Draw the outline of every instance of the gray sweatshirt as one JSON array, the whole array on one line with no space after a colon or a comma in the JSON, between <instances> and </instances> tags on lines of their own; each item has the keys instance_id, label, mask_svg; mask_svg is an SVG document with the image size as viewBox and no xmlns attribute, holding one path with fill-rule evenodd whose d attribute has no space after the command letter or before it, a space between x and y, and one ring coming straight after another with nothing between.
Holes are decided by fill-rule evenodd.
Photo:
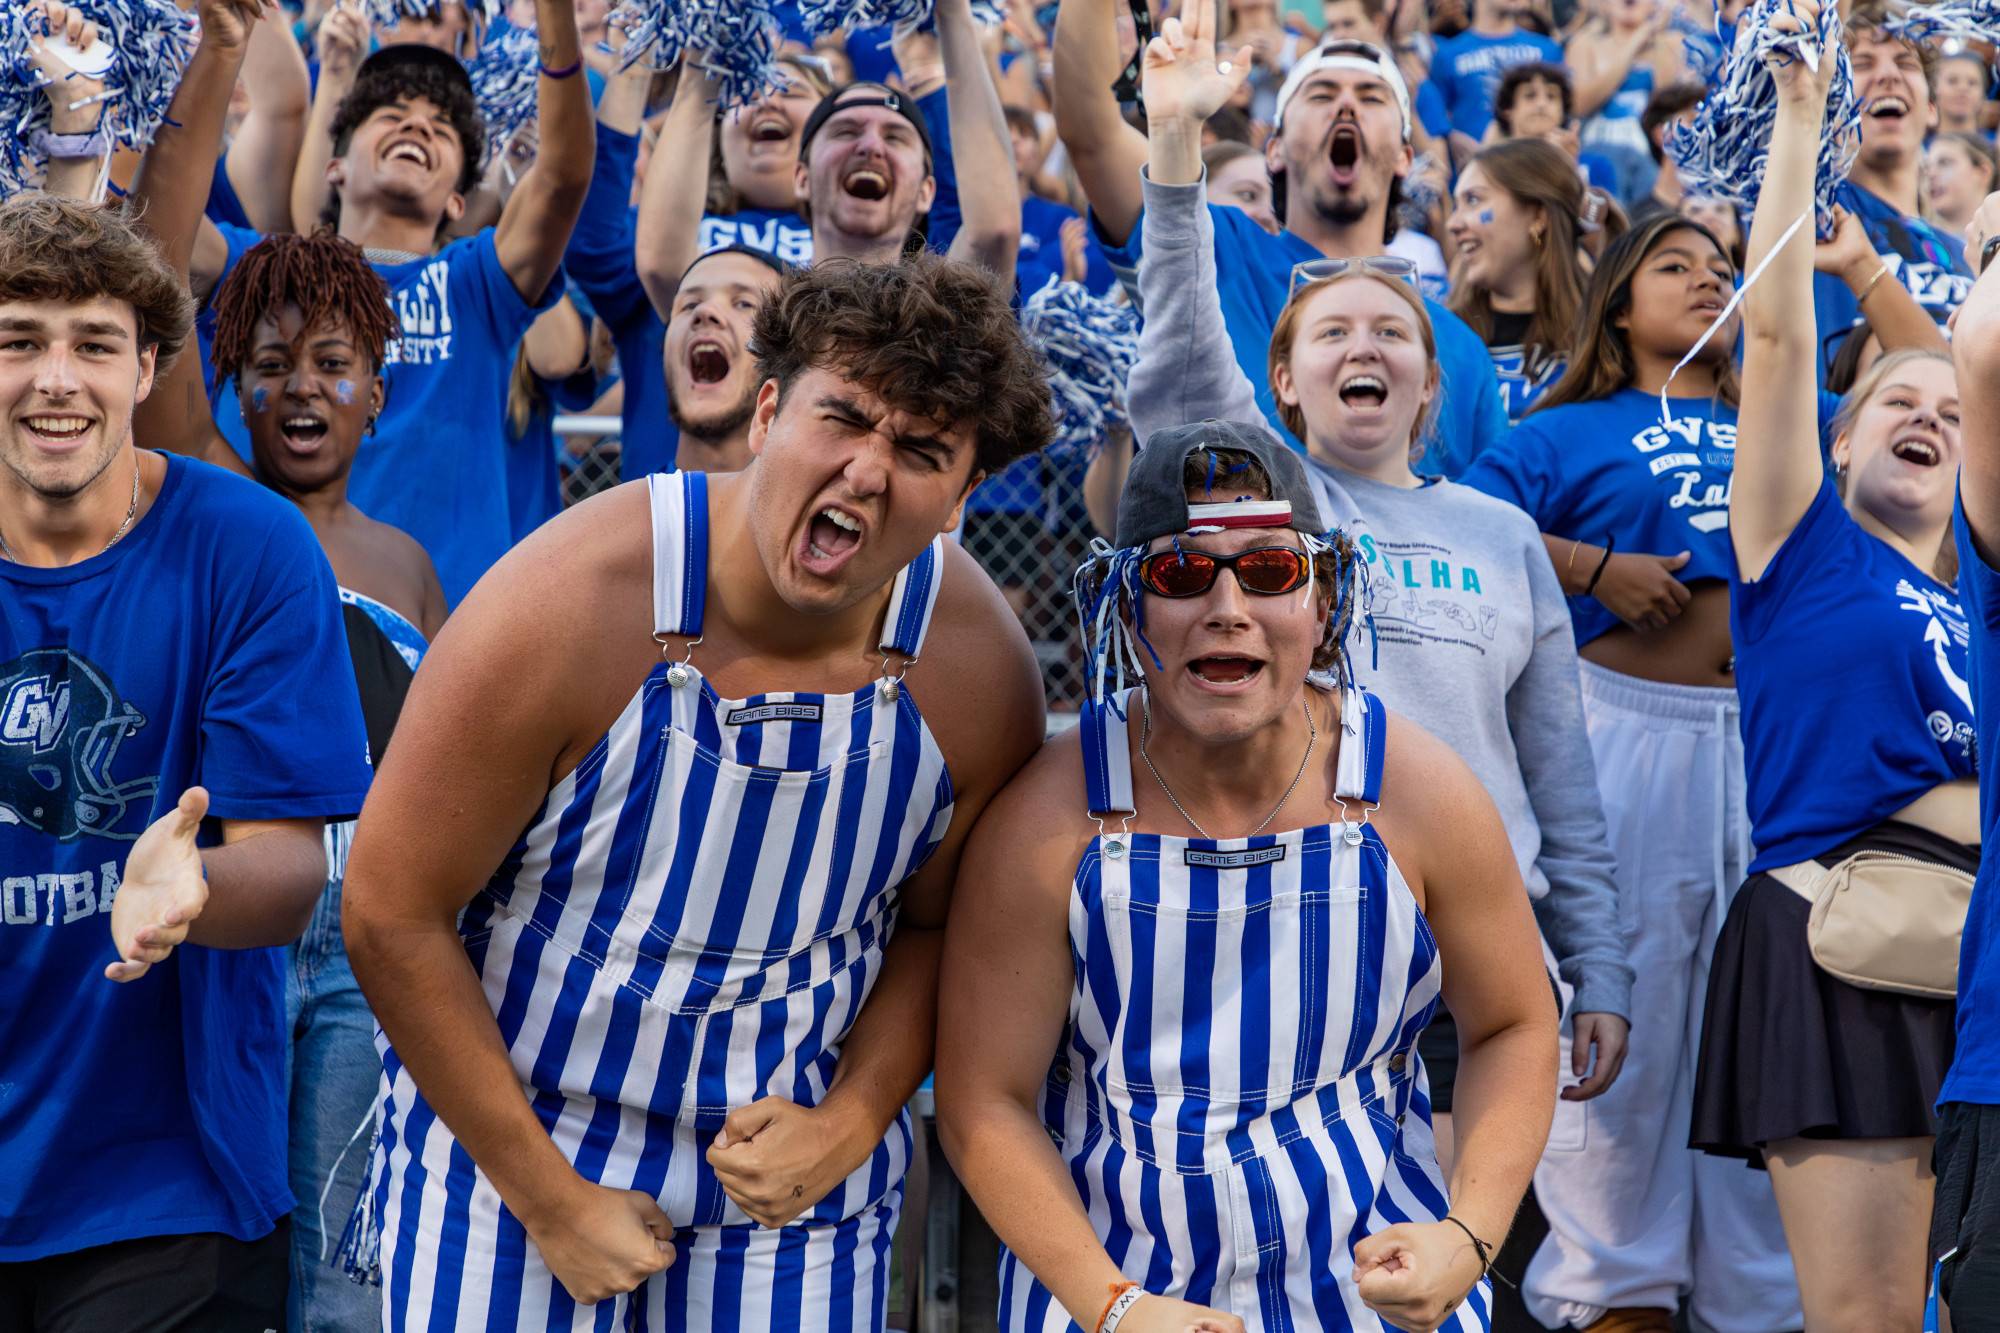
<instances>
[{"instance_id":1,"label":"gray sweatshirt","mask_svg":"<svg viewBox=\"0 0 2000 1333\"><path fill-rule=\"evenodd\" d=\"M1324 519L1355 541L1367 566L1373 634L1364 626L1348 643L1357 681L1454 748L1488 790L1503 820L1544 936L1576 998L1571 1010L1629 1016L1632 971L1620 930L1614 868L1582 712L1576 651L1568 608L1539 532L1525 513L1504 502L1443 479L1410 490L1307 460ZM1255 396L1233 353L1217 292L1212 226L1203 185L1163 186L1146 179L1140 297L1147 315L1126 398L1138 440L1161 428L1210 418L1261 421Z\"/></svg>"}]
</instances>

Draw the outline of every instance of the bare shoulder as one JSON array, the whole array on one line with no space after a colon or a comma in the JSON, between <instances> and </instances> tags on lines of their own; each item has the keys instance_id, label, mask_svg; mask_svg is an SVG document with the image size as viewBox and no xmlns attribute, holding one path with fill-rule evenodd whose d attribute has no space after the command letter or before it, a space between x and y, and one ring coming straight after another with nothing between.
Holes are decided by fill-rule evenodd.
<instances>
[{"instance_id":1,"label":"bare shoulder","mask_svg":"<svg viewBox=\"0 0 2000 1333\"><path fill-rule=\"evenodd\" d=\"M1013 775L1041 743L1045 725L1045 698L1040 668L1020 622L986 572L955 543L946 543L935 611L923 653L908 677L949 764L969 782L990 792Z\"/></svg>"},{"instance_id":2,"label":"bare shoulder","mask_svg":"<svg viewBox=\"0 0 2000 1333\"><path fill-rule=\"evenodd\" d=\"M966 864L988 866L1002 859L1019 869L1030 886L1066 889L1072 871L1097 830L1088 814L1083 762L1078 730L1073 728L1045 742L994 798L974 830Z\"/></svg>"},{"instance_id":3,"label":"bare shoulder","mask_svg":"<svg viewBox=\"0 0 2000 1333\"><path fill-rule=\"evenodd\" d=\"M1373 817L1407 876L1428 880L1431 872L1482 857L1496 838L1504 847L1505 835L1489 794L1453 748L1405 716L1390 711L1386 733L1379 809Z\"/></svg>"},{"instance_id":4,"label":"bare shoulder","mask_svg":"<svg viewBox=\"0 0 2000 1333\"><path fill-rule=\"evenodd\" d=\"M468 649L496 655L485 669L523 682L556 679L604 682L621 650L645 658L656 655L651 648L651 513L643 481L615 487L556 516L514 547L483 576L446 623L438 639L437 653L455 656ZM593 688L572 693L596 695Z\"/></svg>"}]
</instances>

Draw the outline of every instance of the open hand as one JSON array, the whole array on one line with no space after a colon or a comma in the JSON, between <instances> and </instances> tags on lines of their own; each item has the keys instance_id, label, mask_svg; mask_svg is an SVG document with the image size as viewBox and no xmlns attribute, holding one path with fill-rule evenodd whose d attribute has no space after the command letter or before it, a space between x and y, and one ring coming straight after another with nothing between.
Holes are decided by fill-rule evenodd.
<instances>
[{"instance_id":1,"label":"open hand","mask_svg":"<svg viewBox=\"0 0 2000 1333\"><path fill-rule=\"evenodd\" d=\"M334 80L337 85L349 85L355 76L360 62L370 46L371 25L364 9L352 0L341 0L322 22L317 32L316 42L321 78Z\"/></svg>"},{"instance_id":2,"label":"open hand","mask_svg":"<svg viewBox=\"0 0 2000 1333\"><path fill-rule=\"evenodd\" d=\"M767 1097L731 1112L705 1155L727 1195L754 1220L768 1227L779 1227L811 1209L866 1160L876 1141L860 1144L824 1108L805 1108L780 1097Z\"/></svg>"},{"instance_id":3,"label":"open hand","mask_svg":"<svg viewBox=\"0 0 2000 1333\"><path fill-rule=\"evenodd\" d=\"M1399 1329L1435 1330L1480 1280L1482 1269L1481 1258L1464 1231L1451 1222L1395 1224L1364 1238L1354 1246L1355 1292L1371 1310Z\"/></svg>"},{"instance_id":4,"label":"open hand","mask_svg":"<svg viewBox=\"0 0 2000 1333\"><path fill-rule=\"evenodd\" d=\"M527 1228L550 1271L578 1305L594 1304L635 1290L650 1277L667 1269L674 1260L673 1227L655 1199L644 1192L607 1188L577 1178L574 1198L553 1216Z\"/></svg>"},{"instance_id":5,"label":"open hand","mask_svg":"<svg viewBox=\"0 0 2000 1333\"><path fill-rule=\"evenodd\" d=\"M142 977L152 965L162 962L186 939L190 925L206 906L207 882L195 838L208 807L208 793L199 786L184 791L176 807L153 822L132 845L112 907L110 928L120 961L106 966L105 977L123 983Z\"/></svg>"},{"instance_id":6,"label":"open hand","mask_svg":"<svg viewBox=\"0 0 2000 1333\"><path fill-rule=\"evenodd\" d=\"M1863 282L1872 279L1881 261L1860 220L1846 208L1836 205L1834 212L1835 229L1832 238L1814 245L1814 266L1816 271L1831 274L1846 280L1855 278Z\"/></svg>"},{"instance_id":7,"label":"open hand","mask_svg":"<svg viewBox=\"0 0 2000 1333\"><path fill-rule=\"evenodd\" d=\"M1203 121L1230 100L1249 75L1254 51L1246 44L1233 55L1218 57L1215 38L1217 23L1214 7L1206 4L1190 5L1185 18L1167 18L1159 34L1148 43L1142 59L1142 94L1149 120Z\"/></svg>"}]
</instances>

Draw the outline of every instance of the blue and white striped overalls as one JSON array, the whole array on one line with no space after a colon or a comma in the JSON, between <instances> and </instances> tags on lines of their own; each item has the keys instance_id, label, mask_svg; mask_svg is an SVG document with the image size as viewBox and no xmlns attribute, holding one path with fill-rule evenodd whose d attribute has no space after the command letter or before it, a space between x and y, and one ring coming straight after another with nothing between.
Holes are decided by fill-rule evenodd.
<instances>
[{"instance_id":1,"label":"blue and white striped overalls","mask_svg":"<svg viewBox=\"0 0 2000 1333\"><path fill-rule=\"evenodd\" d=\"M1442 976L1435 941L1401 874L1368 818L1380 795L1386 713L1376 697L1352 689L1344 695L1335 793L1358 820L1248 838L1207 840L1123 830L1134 806L1126 718L1139 701L1129 689L1110 706L1087 706L1081 726L1091 811L1103 830L1080 859L1069 903L1069 936L1077 975L1063 1044L1046 1087L1042 1113L1100 1238L1125 1275L1150 1291L1229 1311L1262 1331L1385 1329L1352 1290L1352 1245L1395 1222L1441 1220L1448 1204L1431 1137L1427 1085L1414 1043L1434 1010ZM1046 1290L1011 1253L1002 1253L1001 1327L1056 1333L1075 1327ZM1489 1328L1490 1290L1483 1281L1442 1327L1460 1333Z\"/></svg>"},{"instance_id":2,"label":"blue and white striped overalls","mask_svg":"<svg viewBox=\"0 0 2000 1333\"><path fill-rule=\"evenodd\" d=\"M524 1091L551 1137L587 1180L654 1195L677 1229L674 1266L630 1296L579 1309L566 1295L481 1171L442 1125L391 1049L384 1054L384 1103L376 1185L387 1327L402 1329L877 1330L884 1324L890 1248L912 1141L904 1118L862 1167L794 1224L759 1228L724 1194L704 1155L728 1112L771 1094L815 1106L831 1081L842 1042L875 983L904 882L943 838L954 800L942 755L910 695L891 675L851 694L776 693L724 700L691 664L661 663L577 770L558 782L486 889L465 910L459 927ZM708 555L707 478L698 472L651 476L656 633L700 637ZM881 640L886 664L917 656L934 606L943 553L936 542L897 577Z\"/></svg>"}]
</instances>

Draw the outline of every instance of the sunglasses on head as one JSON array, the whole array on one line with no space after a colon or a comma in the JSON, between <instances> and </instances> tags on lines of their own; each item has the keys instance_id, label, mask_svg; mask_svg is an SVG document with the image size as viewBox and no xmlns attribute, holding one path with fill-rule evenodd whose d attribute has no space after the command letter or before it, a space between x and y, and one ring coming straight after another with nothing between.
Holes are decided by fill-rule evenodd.
<instances>
[{"instance_id":1,"label":"sunglasses on head","mask_svg":"<svg viewBox=\"0 0 2000 1333\"><path fill-rule=\"evenodd\" d=\"M1151 554L1140 561L1137 572L1142 586L1158 596L1176 599L1200 596L1210 590L1224 567L1234 570L1239 585L1248 593L1273 596L1295 591L1306 583L1311 573L1310 559L1303 551L1286 545L1251 548L1228 556L1193 550L1169 550Z\"/></svg>"},{"instance_id":2,"label":"sunglasses on head","mask_svg":"<svg viewBox=\"0 0 2000 1333\"><path fill-rule=\"evenodd\" d=\"M1291 272L1288 299L1302 287L1322 280L1334 278L1355 269L1361 269L1395 279L1416 286L1418 268L1415 262L1399 256L1381 255L1358 258L1326 258L1304 261L1294 266Z\"/></svg>"}]
</instances>

